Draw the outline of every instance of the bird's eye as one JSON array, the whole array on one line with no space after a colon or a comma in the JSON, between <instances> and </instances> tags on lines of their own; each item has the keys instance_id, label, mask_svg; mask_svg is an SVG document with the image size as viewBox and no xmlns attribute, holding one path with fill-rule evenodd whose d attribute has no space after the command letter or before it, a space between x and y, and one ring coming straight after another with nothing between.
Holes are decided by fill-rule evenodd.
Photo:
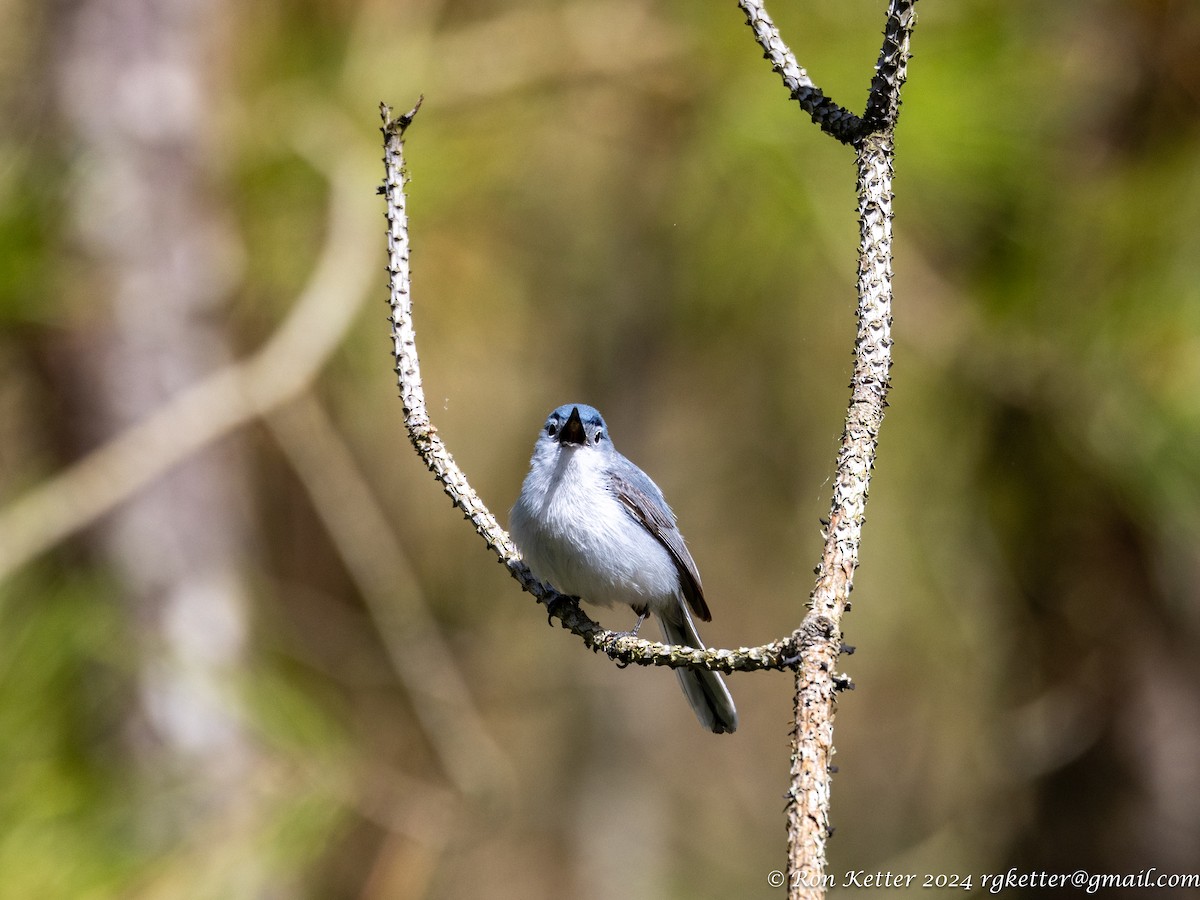
<instances>
[{"instance_id":1,"label":"bird's eye","mask_svg":"<svg viewBox=\"0 0 1200 900\"><path fill-rule=\"evenodd\" d=\"M602 441L605 437L604 431L598 431L596 434L595 441L597 444Z\"/></svg>"},{"instance_id":2,"label":"bird's eye","mask_svg":"<svg viewBox=\"0 0 1200 900\"><path fill-rule=\"evenodd\" d=\"M547 435L552 437L556 434L557 430L557 423L551 422L546 425L546 431Z\"/></svg>"}]
</instances>

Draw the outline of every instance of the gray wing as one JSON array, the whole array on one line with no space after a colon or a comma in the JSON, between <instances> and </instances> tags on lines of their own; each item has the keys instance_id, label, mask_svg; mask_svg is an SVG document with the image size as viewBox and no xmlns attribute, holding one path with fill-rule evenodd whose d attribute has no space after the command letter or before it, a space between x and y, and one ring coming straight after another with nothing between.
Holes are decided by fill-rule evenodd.
<instances>
[{"instance_id":1,"label":"gray wing","mask_svg":"<svg viewBox=\"0 0 1200 900\"><path fill-rule=\"evenodd\" d=\"M660 490L642 471L626 461L630 473L610 473L610 489L628 511L670 554L676 564L679 573L682 592L689 606L699 619L706 622L711 620L711 614L705 600L698 570Z\"/></svg>"}]
</instances>

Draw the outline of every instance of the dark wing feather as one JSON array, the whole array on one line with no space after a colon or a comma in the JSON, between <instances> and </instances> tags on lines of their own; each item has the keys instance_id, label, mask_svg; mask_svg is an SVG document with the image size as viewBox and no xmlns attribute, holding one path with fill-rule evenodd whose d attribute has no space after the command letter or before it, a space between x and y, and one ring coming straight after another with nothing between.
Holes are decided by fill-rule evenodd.
<instances>
[{"instance_id":1,"label":"dark wing feather","mask_svg":"<svg viewBox=\"0 0 1200 900\"><path fill-rule=\"evenodd\" d=\"M677 566L683 595L691 609L701 621L711 621L711 614L705 600L697 567L675 523L674 518L657 487L647 478L644 486L613 473L610 477L610 488L618 499L638 522L667 549Z\"/></svg>"}]
</instances>

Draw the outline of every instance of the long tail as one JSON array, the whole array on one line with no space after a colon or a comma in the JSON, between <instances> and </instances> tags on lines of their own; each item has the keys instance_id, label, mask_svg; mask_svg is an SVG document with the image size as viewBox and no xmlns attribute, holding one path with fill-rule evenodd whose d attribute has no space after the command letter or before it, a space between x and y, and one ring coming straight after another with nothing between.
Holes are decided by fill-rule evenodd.
<instances>
[{"instance_id":1,"label":"long tail","mask_svg":"<svg viewBox=\"0 0 1200 900\"><path fill-rule=\"evenodd\" d=\"M701 724L715 733L732 733L737 729L738 717L734 703L721 675L713 671L679 668L675 670L688 701ZM690 615L684 604L680 604L682 615L680 623L673 623L662 617L657 617L665 640L669 643L705 649Z\"/></svg>"}]
</instances>

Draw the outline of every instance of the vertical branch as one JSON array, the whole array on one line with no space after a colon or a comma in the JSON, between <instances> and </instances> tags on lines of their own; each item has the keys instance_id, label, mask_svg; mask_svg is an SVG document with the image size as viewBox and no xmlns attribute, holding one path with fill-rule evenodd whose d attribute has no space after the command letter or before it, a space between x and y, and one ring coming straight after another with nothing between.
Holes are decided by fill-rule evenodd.
<instances>
[{"instance_id":1,"label":"vertical branch","mask_svg":"<svg viewBox=\"0 0 1200 900\"><path fill-rule=\"evenodd\" d=\"M852 390L838 461L825 545L804 628L814 639L803 643L794 710L792 780L788 795L789 879L793 898L823 897L827 841L831 830L829 819L834 718L837 692L850 684L835 672L841 649L841 617L848 608L857 563L869 486L889 386L891 305L892 136L886 131L866 137L857 148L858 189L860 233L857 318L858 322Z\"/></svg>"},{"instance_id":2,"label":"vertical branch","mask_svg":"<svg viewBox=\"0 0 1200 900\"><path fill-rule=\"evenodd\" d=\"M892 137L886 131L864 139L856 154L860 232L857 322L852 390L838 461L825 549L812 597L812 612L829 619L836 628L846 608L857 561L871 472L874 465L878 435L886 406L891 360L891 298Z\"/></svg>"},{"instance_id":3,"label":"vertical branch","mask_svg":"<svg viewBox=\"0 0 1200 900\"><path fill-rule=\"evenodd\" d=\"M834 718L838 691L851 685L846 677L835 674L841 650L841 617L849 609L870 480L889 387L891 306L891 241L893 132L899 111L900 91L906 76L916 0L890 0L882 47L862 119L827 99L798 62L758 0L738 0L757 41L792 96L825 132L856 149L860 231L857 321L854 371L822 555L804 624L795 694L791 776L787 805L789 898L824 898L829 833Z\"/></svg>"}]
</instances>

